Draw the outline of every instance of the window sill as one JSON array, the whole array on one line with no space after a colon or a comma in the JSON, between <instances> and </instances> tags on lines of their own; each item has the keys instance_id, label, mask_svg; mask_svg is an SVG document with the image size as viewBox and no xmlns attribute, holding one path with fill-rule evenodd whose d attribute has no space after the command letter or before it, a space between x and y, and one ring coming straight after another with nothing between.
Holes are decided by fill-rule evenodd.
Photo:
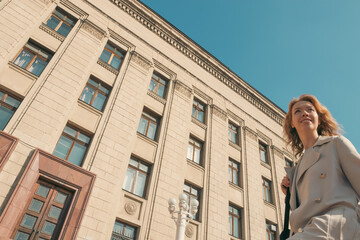
<instances>
[{"instance_id":1,"label":"window sill","mask_svg":"<svg viewBox=\"0 0 360 240\"><path fill-rule=\"evenodd\" d=\"M139 202L143 202L146 201L146 197L141 197L133 193L126 190L122 189L123 192L126 197L133 199Z\"/></svg>"},{"instance_id":2,"label":"window sill","mask_svg":"<svg viewBox=\"0 0 360 240\"><path fill-rule=\"evenodd\" d=\"M238 150L241 151L241 147L237 144L236 144L229 140L229 145Z\"/></svg>"},{"instance_id":3,"label":"window sill","mask_svg":"<svg viewBox=\"0 0 360 240\"><path fill-rule=\"evenodd\" d=\"M142 134L138 132L137 131L137 136L147 142L151 144L152 145L156 146L158 145L158 141L157 143L156 141L149 138Z\"/></svg>"},{"instance_id":4,"label":"window sill","mask_svg":"<svg viewBox=\"0 0 360 240\"><path fill-rule=\"evenodd\" d=\"M203 123L196 119L192 117L192 122L199 126L205 130L207 129L207 126Z\"/></svg>"},{"instance_id":5,"label":"window sill","mask_svg":"<svg viewBox=\"0 0 360 240\"><path fill-rule=\"evenodd\" d=\"M101 116L104 113L102 112L90 105L83 101L79 99L78 100L78 104L89 111Z\"/></svg>"},{"instance_id":6,"label":"window sill","mask_svg":"<svg viewBox=\"0 0 360 240\"><path fill-rule=\"evenodd\" d=\"M238 238L233 236L229 234L230 238L230 240L242 240L242 238Z\"/></svg>"},{"instance_id":7,"label":"window sill","mask_svg":"<svg viewBox=\"0 0 360 240\"><path fill-rule=\"evenodd\" d=\"M265 163L261 161L261 163L260 161L261 165L270 170L271 170L271 166L267 163Z\"/></svg>"},{"instance_id":8,"label":"window sill","mask_svg":"<svg viewBox=\"0 0 360 240\"><path fill-rule=\"evenodd\" d=\"M206 170L204 168L204 167L199 164L198 164L193 161L189 159L186 159L188 164L189 165L202 171Z\"/></svg>"},{"instance_id":9,"label":"window sill","mask_svg":"<svg viewBox=\"0 0 360 240\"><path fill-rule=\"evenodd\" d=\"M163 98L148 90L147 94L164 105L166 104L166 100Z\"/></svg>"},{"instance_id":10,"label":"window sill","mask_svg":"<svg viewBox=\"0 0 360 240\"><path fill-rule=\"evenodd\" d=\"M264 204L269 207L275 210L276 210L276 206L272 203L268 202L264 200Z\"/></svg>"},{"instance_id":11,"label":"window sill","mask_svg":"<svg viewBox=\"0 0 360 240\"><path fill-rule=\"evenodd\" d=\"M19 66L10 61L8 63L10 68L26 76L35 81L36 80L38 79L38 76L37 76L23 68L22 68Z\"/></svg>"},{"instance_id":12,"label":"window sill","mask_svg":"<svg viewBox=\"0 0 360 240\"><path fill-rule=\"evenodd\" d=\"M229 182L229 186L232 188L234 188L234 189L243 193L243 188L242 187L231 182Z\"/></svg>"},{"instance_id":13,"label":"window sill","mask_svg":"<svg viewBox=\"0 0 360 240\"><path fill-rule=\"evenodd\" d=\"M118 70L114 68L110 65L107 63L106 63L100 59L98 59L97 63L104 68L116 75L119 73L119 70Z\"/></svg>"},{"instance_id":14,"label":"window sill","mask_svg":"<svg viewBox=\"0 0 360 240\"><path fill-rule=\"evenodd\" d=\"M43 23L38 27L42 30L49 34L57 39L62 42L65 40L65 37L49 27Z\"/></svg>"}]
</instances>

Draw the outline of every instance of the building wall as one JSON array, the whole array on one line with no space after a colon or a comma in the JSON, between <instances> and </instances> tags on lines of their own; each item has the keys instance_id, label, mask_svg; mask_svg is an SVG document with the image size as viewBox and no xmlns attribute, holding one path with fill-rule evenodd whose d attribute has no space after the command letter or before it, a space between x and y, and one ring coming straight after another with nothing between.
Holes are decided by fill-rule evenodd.
<instances>
[{"instance_id":1,"label":"building wall","mask_svg":"<svg viewBox=\"0 0 360 240\"><path fill-rule=\"evenodd\" d=\"M0 169L0 226L4 234L12 234L15 222L20 221L20 214L10 225L3 216L9 216L20 187L34 156L52 154L66 125L70 124L88 134L92 139L81 168L74 167L77 175L87 174L94 179L79 214L80 218L72 237L78 239L110 239L115 221L121 221L138 228L137 239L173 239L175 235L175 226L168 211L168 199L179 195L183 190L185 181L201 190L199 221L193 220L187 225L187 239L237 239L229 235L228 204L241 208L241 239L266 239L266 219L277 226L277 236L282 228L283 198L278 186L284 174L285 156L291 159L292 155L286 150L282 136L281 122L285 113L194 42L154 12L138 1L59 0L2 0L0 6L0 90L6 91L20 99L21 103L3 131L3 136L14 138L17 144L11 151L0 152L3 164ZM30 39L55 53L42 73L37 77L13 63L19 52ZM152 166L145 197L139 197L122 189L129 161L132 155ZM100 111L78 100L90 76L94 76L112 87L104 109ZM77 19L76 24L65 38L45 26L46 21L55 8L59 7ZM144 107L162 118L158 128L156 142L137 133L140 118ZM98 60L108 40L126 52L121 68L117 71ZM154 71L168 79L166 98L162 99L148 90L151 78ZM190 135L203 143L202 165L198 165L186 159ZM229 157L241 163L241 187L228 183L228 161ZM194 98L206 104L204 124L191 117ZM40 169L35 175L54 179L63 184L77 181L71 180L72 172L60 178L60 173L46 174ZM272 205L263 200L262 177L272 181ZM228 139L228 121L239 126L239 145L230 143ZM259 140L268 146L269 164L261 163L259 155ZM68 226L64 226L61 237L65 238ZM24 201L30 198L29 193L24 195ZM18 212L22 212L23 206L18 208ZM5 139L3 146L9 146Z\"/></svg>"}]
</instances>

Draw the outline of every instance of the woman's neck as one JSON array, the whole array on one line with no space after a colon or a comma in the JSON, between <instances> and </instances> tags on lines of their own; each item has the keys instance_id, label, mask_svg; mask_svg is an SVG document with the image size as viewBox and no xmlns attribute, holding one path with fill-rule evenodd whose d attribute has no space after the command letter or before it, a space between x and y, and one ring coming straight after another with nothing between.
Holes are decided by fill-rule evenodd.
<instances>
[{"instance_id":1,"label":"woman's neck","mask_svg":"<svg viewBox=\"0 0 360 240\"><path fill-rule=\"evenodd\" d=\"M299 136L304 147L304 149L307 149L313 146L316 142L319 136L317 132L313 132L315 133L302 134L304 135Z\"/></svg>"}]
</instances>

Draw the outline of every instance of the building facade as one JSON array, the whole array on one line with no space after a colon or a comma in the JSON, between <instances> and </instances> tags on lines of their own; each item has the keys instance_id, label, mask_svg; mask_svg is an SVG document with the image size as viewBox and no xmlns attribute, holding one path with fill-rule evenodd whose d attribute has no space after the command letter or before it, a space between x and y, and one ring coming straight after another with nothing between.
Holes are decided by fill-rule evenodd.
<instances>
[{"instance_id":1,"label":"building facade","mask_svg":"<svg viewBox=\"0 0 360 240\"><path fill-rule=\"evenodd\" d=\"M186 239L251 239L256 240L277 239L282 228L283 196L278 186L285 172L284 166L292 164L292 154L286 149L282 136L282 121L286 113L189 38L144 4L134 0L1 0L0 8L0 239L140 239L162 240L175 238L176 228L168 210L168 200L184 192L189 198L199 200L199 211L186 227Z\"/></svg>"}]
</instances>

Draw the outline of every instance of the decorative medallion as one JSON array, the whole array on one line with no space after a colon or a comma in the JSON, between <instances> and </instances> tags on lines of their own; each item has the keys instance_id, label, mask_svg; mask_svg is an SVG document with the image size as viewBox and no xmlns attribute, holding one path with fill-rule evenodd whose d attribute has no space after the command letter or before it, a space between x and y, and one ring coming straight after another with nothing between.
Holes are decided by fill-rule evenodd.
<instances>
[{"instance_id":1,"label":"decorative medallion","mask_svg":"<svg viewBox=\"0 0 360 240\"><path fill-rule=\"evenodd\" d=\"M124 204L126 205L124 207L126 212L130 215L134 215L136 213L137 209L137 205L134 203L136 202L130 201Z\"/></svg>"},{"instance_id":2,"label":"decorative medallion","mask_svg":"<svg viewBox=\"0 0 360 240\"><path fill-rule=\"evenodd\" d=\"M188 224L185 229L185 235L189 238L190 238L194 235L194 231L195 231L193 226L189 224Z\"/></svg>"}]
</instances>

